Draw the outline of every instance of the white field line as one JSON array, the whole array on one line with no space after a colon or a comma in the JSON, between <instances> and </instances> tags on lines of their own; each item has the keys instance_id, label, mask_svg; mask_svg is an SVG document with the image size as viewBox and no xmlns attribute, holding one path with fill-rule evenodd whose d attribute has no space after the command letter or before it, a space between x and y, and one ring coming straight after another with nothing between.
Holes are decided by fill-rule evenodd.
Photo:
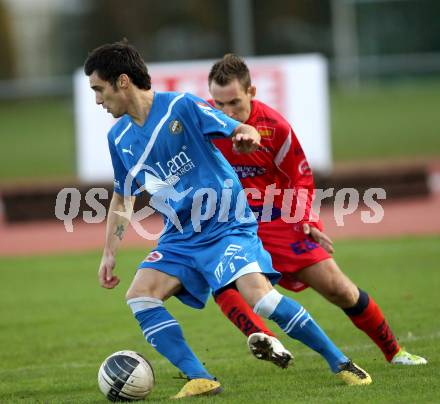
<instances>
[{"instance_id":1,"label":"white field line","mask_svg":"<svg viewBox=\"0 0 440 404\"><path fill-rule=\"evenodd\" d=\"M96 363L78 362L68 362L68 363L45 365L35 365L16 368L0 369L0 375L4 374L10 376L12 373L16 373L32 371L40 371L58 369L69 369L92 368L96 368L97 371L100 365ZM399 344L415 341L432 340L440 339L440 331L439 331L426 335L414 335L409 332L407 336L398 338ZM367 344L357 345L347 345L339 348L343 351L364 351L372 349L377 347L372 343ZM230 358L219 358L217 359L210 359L210 363L230 362ZM160 359L154 362L161 365L169 363L166 359ZM302 356L309 356L316 355L316 353L312 351L308 351L300 355Z\"/></svg>"}]
</instances>

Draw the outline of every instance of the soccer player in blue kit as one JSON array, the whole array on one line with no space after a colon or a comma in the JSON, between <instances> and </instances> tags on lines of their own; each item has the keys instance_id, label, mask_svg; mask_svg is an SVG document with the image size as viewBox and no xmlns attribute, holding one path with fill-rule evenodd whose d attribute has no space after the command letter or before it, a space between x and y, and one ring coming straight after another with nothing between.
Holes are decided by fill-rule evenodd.
<instances>
[{"instance_id":1,"label":"soccer player in blue kit","mask_svg":"<svg viewBox=\"0 0 440 404\"><path fill-rule=\"evenodd\" d=\"M363 385L371 383L370 376L343 354L327 336L301 305L276 291L272 286L281 277L272 267L270 256L263 248L257 234L257 223L246 201L246 196L234 171L211 142L212 137L232 137L237 152L250 153L258 148L260 136L253 127L235 121L197 97L186 93L154 92L151 88L151 80L145 64L137 50L124 41L100 46L89 54L84 68L98 103L118 120L108 134L108 142L114 170L114 191L108 213L105 245L98 274L101 287L112 289L118 285L119 279L114 273L117 249L129 222L136 193L146 190L151 196L151 204L164 216L165 226L156 249L150 253L140 265L126 294L127 302L139 324L146 339L153 347L186 375L189 380L173 398L219 393L222 386L205 368L186 343L180 325L164 307L164 301L174 295L186 305L196 308L203 308L212 291L217 291L233 281L244 298L257 314L275 321L285 333L303 343L323 356L333 373L348 385Z\"/></svg>"}]
</instances>

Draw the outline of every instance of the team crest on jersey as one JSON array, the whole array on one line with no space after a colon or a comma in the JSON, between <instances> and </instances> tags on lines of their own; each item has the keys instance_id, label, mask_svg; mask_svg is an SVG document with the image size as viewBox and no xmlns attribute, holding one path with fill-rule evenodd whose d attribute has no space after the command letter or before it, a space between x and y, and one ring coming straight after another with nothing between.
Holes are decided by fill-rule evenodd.
<instances>
[{"instance_id":1,"label":"team crest on jersey","mask_svg":"<svg viewBox=\"0 0 440 404\"><path fill-rule=\"evenodd\" d=\"M266 126L257 126L256 128L262 138L271 138L273 135L275 131L275 128Z\"/></svg>"},{"instance_id":2,"label":"team crest on jersey","mask_svg":"<svg viewBox=\"0 0 440 404\"><path fill-rule=\"evenodd\" d=\"M150 263L159 261L160 260L164 257L163 256L160 252L156 251L153 251L148 254L148 256L142 261L145 262Z\"/></svg>"},{"instance_id":3,"label":"team crest on jersey","mask_svg":"<svg viewBox=\"0 0 440 404\"><path fill-rule=\"evenodd\" d=\"M310 167L306 159L303 159L299 164L298 166L298 170L301 175L306 175L304 176L311 175L312 175L312 172Z\"/></svg>"},{"instance_id":4,"label":"team crest on jersey","mask_svg":"<svg viewBox=\"0 0 440 404\"><path fill-rule=\"evenodd\" d=\"M172 120L169 125L169 129L172 134L180 134L183 130L183 126L180 121L176 120Z\"/></svg>"}]
</instances>

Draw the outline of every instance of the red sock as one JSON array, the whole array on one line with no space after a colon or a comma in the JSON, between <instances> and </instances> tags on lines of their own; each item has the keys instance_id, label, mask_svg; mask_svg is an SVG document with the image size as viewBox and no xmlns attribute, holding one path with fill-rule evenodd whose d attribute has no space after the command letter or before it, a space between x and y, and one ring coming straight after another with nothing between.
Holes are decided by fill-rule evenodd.
<instances>
[{"instance_id":1,"label":"red sock","mask_svg":"<svg viewBox=\"0 0 440 404\"><path fill-rule=\"evenodd\" d=\"M349 315L349 317L354 324L371 338L381 350L385 356L387 361L391 361L395 354L399 351L400 347L387 322L381 310L374 300L369 296L368 306L360 314L354 315Z\"/></svg>"},{"instance_id":2,"label":"red sock","mask_svg":"<svg viewBox=\"0 0 440 404\"><path fill-rule=\"evenodd\" d=\"M229 288L214 297L215 301L219 306L225 316L243 333L247 336L256 332L261 332L270 336L275 336L266 326L262 319L258 315L254 313L251 307L247 303L236 289Z\"/></svg>"}]
</instances>

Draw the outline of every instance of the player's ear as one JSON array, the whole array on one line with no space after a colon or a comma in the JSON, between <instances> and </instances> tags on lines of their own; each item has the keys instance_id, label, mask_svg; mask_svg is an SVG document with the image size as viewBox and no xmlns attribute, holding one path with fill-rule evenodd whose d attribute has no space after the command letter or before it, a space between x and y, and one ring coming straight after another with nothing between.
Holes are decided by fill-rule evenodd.
<instances>
[{"instance_id":1,"label":"player's ear","mask_svg":"<svg viewBox=\"0 0 440 404\"><path fill-rule=\"evenodd\" d=\"M130 80L128 76L126 74L122 74L118 77L117 82L117 86L122 89L127 88Z\"/></svg>"},{"instance_id":2,"label":"player's ear","mask_svg":"<svg viewBox=\"0 0 440 404\"><path fill-rule=\"evenodd\" d=\"M248 90L248 93L253 99L256 95L256 87L253 85L251 85Z\"/></svg>"}]
</instances>

